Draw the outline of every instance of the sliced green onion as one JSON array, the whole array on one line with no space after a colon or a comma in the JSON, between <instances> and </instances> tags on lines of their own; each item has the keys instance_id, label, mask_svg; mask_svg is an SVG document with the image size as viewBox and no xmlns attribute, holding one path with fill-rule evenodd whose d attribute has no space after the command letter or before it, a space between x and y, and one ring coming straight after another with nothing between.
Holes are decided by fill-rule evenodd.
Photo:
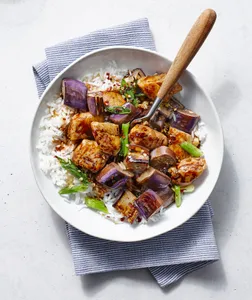
<instances>
[{"instance_id":1,"label":"sliced green onion","mask_svg":"<svg viewBox=\"0 0 252 300\"><path fill-rule=\"evenodd\" d=\"M182 191L185 193L192 193L195 189L194 185L190 184L192 185L185 186L187 187L182 187Z\"/></svg>"},{"instance_id":2,"label":"sliced green onion","mask_svg":"<svg viewBox=\"0 0 252 300\"><path fill-rule=\"evenodd\" d=\"M84 184L80 185L68 187L65 187L60 190L59 193L60 195L67 194L72 194L74 193L86 191L87 187L88 189L88 184Z\"/></svg>"},{"instance_id":3,"label":"sliced green onion","mask_svg":"<svg viewBox=\"0 0 252 300\"><path fill-rule=\"evenodd\" d=\"M135 106L137 106L139 103L139 99L137 98L144 96L144 94L142 93L136 93L137 87L137 80L135 80L133 84L128 84L124 78L123 78L121 82L120 91L120 93L124 96L126 100L130 102Z\"/></svg>"},{"instance_id":4,"label":"sliced green onion","mask_svg":"<svg viewBox=\"0 0 252 300\"><path fill-rule=\"evenodd\" d=\"M85 199L85 203L87 206L88 207L93 209L96 210L103 212L107 214L108 212L108 210L104 203L100 200L93 198L86 197Z\"/></svg>"},{"instance_id":5,"label":"sliced green onion","mask_svg":"<svg viewBox=\"0 0 252 300\"><path fill-rule=\"evenodd\" d=\"M89 183L88 178L86 173L78 168L70 159L66 160L63 159L57 156L56 156L61 166L75 177L84 184L88 184Z\"/></svg>"},{"instance_id":6,"label":"sliced green onion","mask_svg":"<svg viewBox=\"0 0 252 300\"><path fill-rule=\"evenodd\" d=\"M128 143L129 145L128 135L129 131L130 123L124 123L123 125L122 123L122 127L123 137L121 139L121 146L120 155L124 157L127 155L128 151Z\"/></svg>"},{"instance_id":7,"label":"sliced green onion","mask_svg":"<svg viewBox=\"0 0 252 300\"><path fill-rule=\"evenodd\" d=\"M174 185L173 188L175 195L175 202L177 207L180 207L182 202L181 191L181 190L180 186L176 185Z\"/></svg>"},{"instance_id":8,"label":"sliced green onion","mask_svg":"<svg viewBox=\"0 0 252 300\"><path fill-rule=\"evenodd\" d=\"M139 104L139 100L136 98L134 98L132 102L133 105L136 106Z\"/></svg>"},{"instance_id":9,"label":"sliced green onion","mask_svg":"<svg viewBox=\"0 0 252 300\"><path fill-rule=\"evenodd\" d=\"M130 100L134 100L135 97L133 89L130 89L126 91L125 94L126 98Z\"/></svg>"},{"instance_id":10,"label":"sliced green onion","mask_svg":"<svg viewBox=\"0 0 252 300\"><path fill-rule=\"evenodd\" d=\"M121 106L108 106L110 107L106 107L105 110L107 112L115 114L130 114L131 112L131 110L129 108Z\"/></svg>"},{"instance_id":11,"label":"sliced green onion","mask_svg":"<svg viewBox=\"0 0 252 300\"><path fill-rule=\"evenodd\" d=\"M143 93L138 93L134 95L137 97L144 97L146 95Z\"/></svg>"},{"instance_id":12,"label":"sliced green onion","mask_svg":"<svg viewBox=\"0 0 252 300\"><path fill-rule=\"evenodd\" d=\"M123 87L127 86L126 80L123 78L121 81L121 87Z\"/></svg>"},{"instance_id":13,"label":"sliced green onion","mask_svg":"<svg viewBox=\"0 0 252 300\"><path fill-rule=\"evenodd\" d=\"M180 144L181 148L185 150L187 152L194 157L199 157L203 155L203 152L191 143L189 142L184 142Z\"/></svg>"}]
</instances>

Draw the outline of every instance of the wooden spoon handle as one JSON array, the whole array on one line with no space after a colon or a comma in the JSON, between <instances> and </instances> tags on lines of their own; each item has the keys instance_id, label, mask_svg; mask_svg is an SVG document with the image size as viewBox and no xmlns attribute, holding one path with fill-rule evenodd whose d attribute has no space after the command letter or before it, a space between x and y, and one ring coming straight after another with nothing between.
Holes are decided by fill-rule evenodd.
<instances>
[{"instance_id":1,"label":"wooden spoon handle","mask_svg":"<svg viewBox=\"0 0 252 300\"><path fill-rule=\"evenodd\" d=\"M184 70L185 70L196 54L205 40L212 28L214 24L216 19L216 15L215 11L211 9L207 9L201 14L191 29L172 64L167 73L163 83L158 92L157 97L163 99L170 91L173 86L178 80Z\"/></svg>"}]
</instances>

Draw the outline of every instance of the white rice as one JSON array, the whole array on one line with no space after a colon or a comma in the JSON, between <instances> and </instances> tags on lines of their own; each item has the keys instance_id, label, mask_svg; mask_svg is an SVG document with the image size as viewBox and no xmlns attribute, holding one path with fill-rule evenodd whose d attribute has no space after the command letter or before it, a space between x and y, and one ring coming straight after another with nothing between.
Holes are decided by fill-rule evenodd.
<instances>
[{"instance_id":1,"label":"white rice","mask_svg":"<svg viewBox=\"0 0 252 300\"><path fill-rule=\"evenodd\" d=\"M69 181L74 185L80 183L79 181L62 168L55 156L61 157L63 159L71 159L74 148L74 145L65 145L57 150L55 141L59 142L64 140L64 136L62 128L66 126L76 111L73 109L64 105L63 99L59 97L58 99L52 99L52 101L47 104L47 108L45 112L45 116L41 119L40 126L40 134L37 149L39 154L40 166L42 170L52 181L55 186L59 189L66 186ZM89 94L98 93L104 91L119 90L121 80L126 72L125 70L118 73L116 65L112 63L111 67L105 72L101 70L94 75L85 76L83 80L89 88ZM115 190L105 195L103 200L107 207L109 212L107 215L101 212L99 213L108 219L116 223L122 223L123 215L118 212L113 206L114 203L119 191ZM91 184L86 191L69 195L62 195L65 201L70 202L75 201L75 204L80 206L80 210L86 207L84 200L86 196L94 196ZM194 130L193 135L197 136L202 144L206 138L205 124L203 122L199 122L198 126ZM158 221L164 212L162 208L160 212L149 219L149 220L154 222ZM147 221L142 220L141 224L145 224Z\"/></svg>"},{"instance_id":2,"label":"white rice","mask_svg":"<svg viewBox=\"0 0 252 300\"><path fill-rule=\"evenodd\" d=\"M197 125L193 133L193 134L199 138L201 145L203 145L206 140L207 136L207 134L206 127L204 122L200 121Z\"/></svg>"},{"instance_id":3,"label":"white rice","mask_svg":"<svg viewBox=\"0 0 252 300\"><path fill-rule=\"evenodd\" d=\"M74 146L65 146L62 151L55 151L55 140L63 140L63 133L60 128L65 125L69 123L71 117L74 113L74 110L64 105L63 104L63 99L59 98L58 99L48 103L47 105L46 114L42 119L40 123L40 133L39 140L37 146L39 153L40 162L40 166L43 172L50 177L55 185L59 187L64 187L66 184L68 174L67 171L62 168L61 167L55 155L56 155L64 159L69 159L74 148Z\"/></svg>"},{"instance_id":4,"label":"white rice","mask_svg":"<svg viewBox=\"0 0 252 300\"><path fill-rule=\"evenodd\" d=\"M104 91L119 90L121 81L124 76L127 72L127 70L118 70L118 68L115 61L111 61L105 72L102 68L97 73L93 74L87 74L83 79L83 80L88 87L89 87L88 92L90 94L102 92Z\"/></svg>"},{"instance_id":5,"label":"white rice","mask_svg":"<svg viewBox=\"0 0 252 300\"><path fill-rule=\"evenodd\" d=\"M41 170L50 178L55 186L59 189L66 186L68 181L70 180L72 184L80 184L79 180L75 178L62 168L55 156L57 156L63 159L71 159L74 148L74 145L64 145L63 149L57 151L55 141L64 141L64 135L62 129L61 131L62 126L66 126L76 111L73 109L64 105L63 99L59 97L58 99L53 100L47 104L47 108L45 112L45 116L41 119L40 126L40 134L37 149L39 154L40 166ZM85 77L84 82L93 86L88 90L92 93L94 93L110 90L117 90L121 80L125 71L120 74L115 76L110 81L108 72L100 72L94 76ZM104 200L109 212L108 216L101 212L102 215L116 223L120 223L123 216L112 206L118 191L114 191L105 195ZM94 197L91 184L88 189L84 192L67 195L62 195L63 199L67 202L75 201L75 204L80 206L81 209L86 207L84 200L86 196ZM115 75L115 70L111 73Z\"/></svg>"}]
</instances>

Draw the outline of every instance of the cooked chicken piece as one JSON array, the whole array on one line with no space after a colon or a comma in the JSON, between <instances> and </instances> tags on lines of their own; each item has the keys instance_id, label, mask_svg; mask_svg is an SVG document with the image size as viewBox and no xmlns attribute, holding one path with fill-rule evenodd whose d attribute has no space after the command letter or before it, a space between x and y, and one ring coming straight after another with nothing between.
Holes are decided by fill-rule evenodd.
<instances>
[{"instance_id":1,"label":"cooked chicken piece","mask_svg":"<svg viewBox=\"0 0 252 300\"><path fill-rule=\"evenodd\" d=\"M101 150L105 153L115 156L119 152L121 143L120 142L119 131L119 127L118 125L107 122L102 123L98 122L92 122L91 125L93 135Z\"/></svg>"},{"instance_id":2,"label":"cooked chicken piece","mask_svg":"<svg viewBox=\"0 0 252 300\"><path fill-rule=\"evenodd\" d=\"M122 197L114 204L115 209L117 210L127 218L128 222L132 224L137 217L138 215L138 211L134 205L135 200L137 199L134 194L133 195L130 191L126 190Z\"/></svg>"},{"instance_id":3,"label":"cooked chicken piece","mask_svg":"<svg viewBox=\"0 0 252 300\"><path fill-rule=\"evenodd\" d=\"M174 145L170 145L169 148L171 150L174 152L176 157L178 161L182 160L182 159L190 157L190 154L189 154L184 150L181 148L179 144L172 144Z\"/></svg>"},{"instance_id":4,"label":"cooked chicken piece","mask_svg":"<svg viewBox=\"0 0 252 300\"><path fill-rule=\"evenodd\" d=\"M192 142L192 138L190 134L184 132L172 127L170 127L168 133L168 139L169 149L171 149L175 154L177 159L180 160L191 156L188 153L180 147L180 145L181 143L186 141L188 142Z\"/></svg>"},{"instance_id":5,"label":"cooked chicken piece","mask_svg":"<svg viewBox=\"0 0 252 300\"><path fill-rule=\"evenodd\" d=\"M140 78L137 83L140 88L145 95L147 95L147 97L153 100L155 99L160 88L160 87L162 84L166 75L167 74L157 74L159 75L148 76ZM165 96L168 98L173 95L181 91L182 90L182 86L178 83L176 83L169 94L169 96Z\"/></svg>"},{"instance_id":6,"label":"cooked chicken piece","mask_svg":"<svg viewBox=\"0 0 252 300\"><path fill-rule=\"evenodd\" d=\"M170 173L173 184L184 186L191 184L194 180L200 176L206 168L207 167L206 162L206 161L203 157L197 158L190 157L182 160L178 163L176 167L173 167L169 168L168 172Z\"/></svg>"},{"instance_id":7,"label":"cooked chicken piece","mask_svg":"<svg viewBox=\"0 0 252 300\"><path fill-rule=\"evenodd\" d=\"M103 102L105 106L121 106L126 103L125 99L123 99L122 95L120 93L114 92L103 92Z\"/></svg>"},{"instance_id":8,"label":"cooked chicken piece","mask_svg":"<svg viewBox=\"0 0 252 300\"><path fill-rule=\"evenodd\" d=\"M173 127L170 127L168 133L168 139L169 145L174 144L180 144L185 141L190 142L192 142L192 136L189 134L177 129Z\"/></svg>"},{"instance_id":9,"label":"cooked chicken piece","mask_svg":"<svg viewBox=\"0 0 252 300\"><path fill-rule=\"evenodd\" d=\"M110 135L114 135L119 136L119 126L115 124L108 122L94 122L91 124L92 132L98 133L95 131L101 131L106 133Z\"/></svg>"},{"instance_id":10,"label":"cooked chicken piece","mask_svg":"<svg viewBox=\"0 0 252 300\"><path fill-rule=\"evenodd\" d=\"M91 171L91 172L95 173L102 169L105 165L109 157L107 154L103 153L97 143L94 141L84 139L78 147L74 150L72 159L73 161L76 165Z\"/></svg>"},{"instance_id":11,"label":"cooked chicken piece","mask_svg":"<svg viewBox=\"0 0 252 300\"><path fill-rule=\"evenodd\" d=\"M167 145L168 141L166 136L163 134L147 126L139 124L137 124L132 128L130 132L129 137L130 142L139 145L143 146L151 150L163 145Z\"/></svg>"},{"instance_id":12,"label":"cooked chicken piece","mask_svg":"<svg viewBox=\"0 0 252 300\"><path fill-rule=\"evenodd\" d=\"M105 119L102 115L98 116L94 116L90 113L88 112L84 112L86 113L80 113L76 114L72 117L68 126L67 133L67 137L71 140L73 141L86 138L92 135L91 128L91 122L95 121L100 122L101 122Z\"/></svg>"}]
</instances>

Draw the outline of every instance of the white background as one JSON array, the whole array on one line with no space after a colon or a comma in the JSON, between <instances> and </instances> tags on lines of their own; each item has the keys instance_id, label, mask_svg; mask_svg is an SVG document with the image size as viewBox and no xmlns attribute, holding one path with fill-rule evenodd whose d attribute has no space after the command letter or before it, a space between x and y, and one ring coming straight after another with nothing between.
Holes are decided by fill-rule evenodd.
<instances>
[{"instance_id":1,"label":"white background","mask_svg":"<svg viewBox=\"0 0 252 300\"><path fill-rule=\"evenodd\" d=\"M0 155L1 159L0 170L0 300L35 300L102 299L107 300L122 299L180 299L213 299L218 300L251 299L252 289L252 212L251 185L252 127L251 98L252 86L251 82L252 54L252 5L250 0L198 0L128 1L96 0L89 1L79 0L0 0ZM214 29L206 43L189 68L199 79L212 98L220 115L224 131L226 148L223 167L219 180L211 196L211 201L215 211L214 224L217 242L221 255L221 261L191 274L178 283L164 289L160 288L147 270L117 272L75 278L71 255L64 229L64 223L47 205L40 194L33 178L29 160L29 131L38 100L32 72L31 65L43 59L45 47L70 38L86 34L91 31L133 20L140 17L148 17L158 50L172 60L190 27L202 10L211 6L217 11L218 19Z\"/></svg>"}]
</instances>

